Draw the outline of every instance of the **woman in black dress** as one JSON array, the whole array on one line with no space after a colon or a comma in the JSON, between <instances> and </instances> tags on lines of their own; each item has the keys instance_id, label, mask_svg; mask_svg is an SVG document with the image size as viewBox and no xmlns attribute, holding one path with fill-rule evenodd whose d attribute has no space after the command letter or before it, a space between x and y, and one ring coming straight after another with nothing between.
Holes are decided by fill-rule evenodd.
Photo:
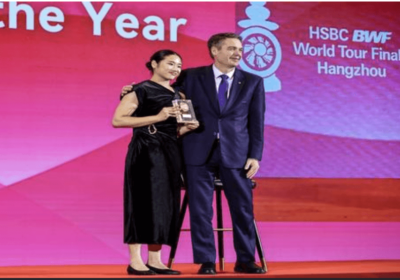
<instances>
[{"instance_id":1,"label":"woman in black dress","mask_svg":"<svg viewBox=\"0 0 400 280\"><path fill-rule=\"evenodd\" d=\"M190 123L183 126L177 126L176 116L179 109L172 107L172 100L185 97L172 87L169 83L181 73L182 58L176 52L169 50L162 50L155 53L150 59L146 66L153 74L150 80L147 80L133 86L132 92L124 96L116 109L112 122L114 127L132 127L134 135L129 145L125 166L124 189L124 242L129 246L131 261L127 270L129 274L143 275L160 274L179 274L179 272L167 268L161 261L161 244L172 245L176 239L179 230L178 225L178 217L180 205L180 188L181 158L176 135L182 135L198 127L198 123ZM148 244L148 262L145 266L140 254L141 244Z\"/></svg>"}]
</instances>

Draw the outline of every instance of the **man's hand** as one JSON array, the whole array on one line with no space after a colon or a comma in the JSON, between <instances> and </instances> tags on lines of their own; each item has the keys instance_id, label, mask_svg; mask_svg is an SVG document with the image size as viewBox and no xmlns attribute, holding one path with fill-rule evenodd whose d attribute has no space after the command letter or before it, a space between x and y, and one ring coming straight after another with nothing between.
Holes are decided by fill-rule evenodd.
<instances>
[{"instance_id":1,"label":"man's hand","mask_svg":"<svg viewBox=\"0 0 400 280\"><path fill-rule=\"evenodd\" d=\"M120 95L122 99L126 94L127 94L132 91L133 85L126 85L122 88L121 93Z\"/></svg>"},{"instance_id":2,"label":"man's hand","mask_svg":"<svg viewBox=\"0 0 400 280\"><path fill-rule=\"evenodd\" d=\"M255 159L249 158L247 161L245 166L245 170L249 170L247 172L247 178L252 179L257 172L259 168L259 163L257 159Z\"/></svg>"}]
</instances>

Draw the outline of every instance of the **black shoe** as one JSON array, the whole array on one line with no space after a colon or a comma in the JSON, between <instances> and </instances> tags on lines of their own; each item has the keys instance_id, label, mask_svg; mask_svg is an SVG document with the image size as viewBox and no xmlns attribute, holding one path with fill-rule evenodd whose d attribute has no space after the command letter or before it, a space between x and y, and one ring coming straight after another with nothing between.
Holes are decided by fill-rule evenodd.
<instances>
[{"instance_id":1,"label":"black shoe","mask_svg":"<svg viewBox=\"0 0 400 280\"><path fill-rule=\"evenodd\" d=\"M130 275L155 275L158 273L155 273L152 269L143 271L134 269L134 268L129 265L127 268L127 273Z\"/></svg>"},{"instance_id":2,"label":"black shoe","mask_svg":"<svg viewBox=\"0 0 400 280\"><path fill-rule=\"evenodd\" d=\"M211 262L207 262L202 264L198 272L198 274L216 274L216 270L215 263Z\"/></svg>"},{"instance_id":3,"label":"black shoe","mask_svg":"<svg viewBox=\"0 0 400 280\"><path fill-rule=\"evenodd\" d=\"M234 269L235 272L243 273L260 274L265 274L266 272L264 269L253 262L244 263L236 262Z\"/></svg>"},{"instance_id":4,"label":"black shoe","mask_svg":"<svg viewBox=\"0 0 400 280\"><path fill-rule=\"evenodd\" d=\"M181 273L182 272L174 270L168 269L161 269L154 267L151 266L147 264L146 266L151 270L157 273L157 274L172 275L180 275Z\"/></svg>"}]
</instances>

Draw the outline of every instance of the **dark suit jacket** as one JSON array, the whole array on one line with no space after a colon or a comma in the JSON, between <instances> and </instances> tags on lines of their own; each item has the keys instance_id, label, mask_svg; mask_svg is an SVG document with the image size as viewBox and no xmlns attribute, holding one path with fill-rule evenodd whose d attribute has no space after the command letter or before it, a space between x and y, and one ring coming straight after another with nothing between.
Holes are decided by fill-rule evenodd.
<instances>
[{"instance_id":1,"label":"dark suit jacket","mask_svg":"<svg viewBox=\"0 0 400 280\"><path fill-rule=\"evenodd\" d=\"M265 93L263 81L260 77L238 69L235 70L233 82L228 100L222 112L220 111L213 71L211 66L188 69L182 72L175 85L179 87L185 94L187 99L192 100L196 116L200 123L200 127L196 130L188 134L183 137L183 152L186 165L203 165L206 161L218 132L219 132L222 161L224 167L231 168L243 168L247 159L250 158L261 160L263 147L264 129Z\"/></svg>"}]
</instances>

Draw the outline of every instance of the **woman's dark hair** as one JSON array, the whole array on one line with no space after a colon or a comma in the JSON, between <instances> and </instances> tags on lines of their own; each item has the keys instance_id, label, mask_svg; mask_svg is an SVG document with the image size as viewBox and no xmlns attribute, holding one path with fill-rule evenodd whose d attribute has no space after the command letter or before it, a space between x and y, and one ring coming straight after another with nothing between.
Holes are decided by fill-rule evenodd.
<instances>
[{"instance_id":1,"label":"woman's dark hair","mask_svg":"<svg viewBox=\"0 0 400 280\"><path fill-rule=\"evenodd\" d=\"M175 51L169 50L162 50L158 51L151 56L150 61L145 64L146 68L150 70L153 73L154 70L151 65L151 62L154 61L157 63L158 63L166 58L165 57L172 55L177 55L181 60L182 62L182 57L177 53Z\"/></svg>"}]
</instances>

